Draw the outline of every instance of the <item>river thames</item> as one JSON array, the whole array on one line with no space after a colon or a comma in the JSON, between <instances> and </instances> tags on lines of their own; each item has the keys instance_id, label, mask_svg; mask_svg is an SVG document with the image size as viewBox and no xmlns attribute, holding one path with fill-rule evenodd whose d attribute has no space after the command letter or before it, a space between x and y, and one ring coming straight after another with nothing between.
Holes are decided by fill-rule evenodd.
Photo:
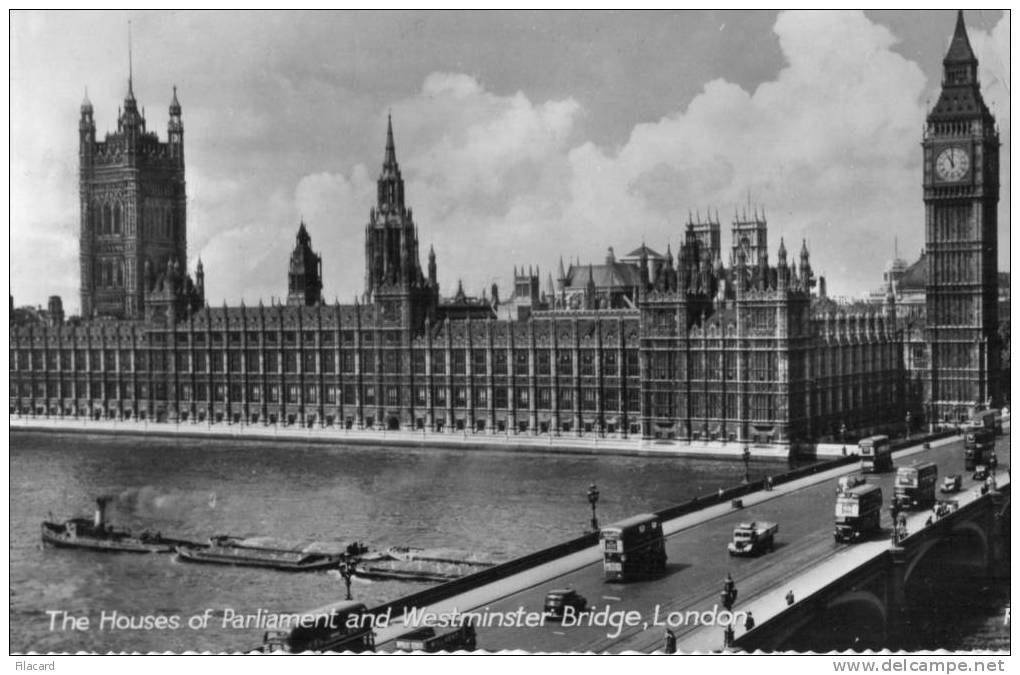
<instances>
[{"instance_id":1,"label":"river thames","mask_svg":"<svg viewBox=\"0 0 1020 675\"><path fill-rule=\"evenodd\" d=\"M10 434L10 614L12 651L70 652L229 651L252 649L262 640L260 630L227 626L231 614L298 612L342 599L344 585L336 572L291 574L268 570L178 563L172 555L107 554L41 547L38 524L51 514L57 520L91 513L97 495L117 495L110 519L118 526L199 540L221 533L330 542L362 541L375 549L396 545L457 548L499 562L581 534L591 518L585 492L592 481L599 486L598 516L604 522L659 508L741 482L745 467L737 460L543 454L535 452L353 447L236 441L97 436L18 432ZM969 607L963 632L939 628L939 646L960 649L1008 647L1008 626L1002 639L1000 588L984 589L994 596ZM355 581L353 595L370 606L425 587L421 583ZM783 472L786 462L753 460L752 477Z\"/></svg>"}]
</instances>

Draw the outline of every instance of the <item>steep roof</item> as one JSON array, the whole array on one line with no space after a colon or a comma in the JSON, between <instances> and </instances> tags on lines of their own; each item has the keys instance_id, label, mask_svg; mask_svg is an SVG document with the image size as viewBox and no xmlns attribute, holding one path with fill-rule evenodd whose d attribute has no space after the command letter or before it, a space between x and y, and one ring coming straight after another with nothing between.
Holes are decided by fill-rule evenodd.
<instances>
[{"instance_id":1,"label":"steep roof","mask_svg":"<svg viewBox=\"0 0 1020 675\"><path fill-rule=\"evenodd\" d=\"M951 41L950 46L944 59L946 63L956 63L971 62L976 60L976 58L970 44L967 34L962 10L958 10L957 20L953 37Z\"/></svg>"},{"instance_id":2,"label":"steep roof","mask_svg":"<svg viewBox=\"0 0 1020 675\"><path fill-rule=\"evenodd\" d=\"M665 260L664 256L642 244L642 246L631 252L622 258L622 260L627 260L632 259L637 260L641 258L642 252L646 252L649 260Z\"/></svg>"},{"instance_id":3,"label":"steep roof","mask_svg":"<svg viewBox=\"0 0 1020 675\"><path fill-rule=\"evenodd\" d=\"M618 262L598 265L589 265L571 266L567 273L567 289L584 289L589 279L589 269L596 288L605 288L634 287L641 283L640 269L630 264Z\"/></svg>"},{"instance_id":4,"label":"steep roof","mask_svg":"<svg viewBox=\"0 0 1020 675\"><path fill-rule=\"evenodd\" d=\"M911 265L907 267L897 284L897 288L900 292L911 291L924 291L927 283L927 253L922 253L919 259Z\"/></svg>"}]
</instances>

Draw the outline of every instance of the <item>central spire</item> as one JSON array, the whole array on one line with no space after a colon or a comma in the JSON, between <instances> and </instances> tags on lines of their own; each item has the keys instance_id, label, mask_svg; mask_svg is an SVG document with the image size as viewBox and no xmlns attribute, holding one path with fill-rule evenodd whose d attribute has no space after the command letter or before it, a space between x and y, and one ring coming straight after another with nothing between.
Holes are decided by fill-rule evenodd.
<instances>
[{"instance_id":1,"label":"central spire","mask_svg":"<svg viewBox=\"0 0 1020 675\"><path fill-rule=\"evenodd\" d=\"M392 121L391 113L388 113L387 134L383 168L384 174L391 172L398 172L399 170L395 155L395 145L393 136Z\"/></svg>"},{"instance_id":2,"label":"central spire","mask_svg":"<svg viewBox=\"0 0 1020 675\"><path fill-rule=\"evenodd\" d=\"M391 212L402 213L404 205L404 186L400 170L396 158L392 124L392 116L388 113L387 122L387 132L383 166L378 182L378 210L381 214Z\"/></svg>"}]
</instances>

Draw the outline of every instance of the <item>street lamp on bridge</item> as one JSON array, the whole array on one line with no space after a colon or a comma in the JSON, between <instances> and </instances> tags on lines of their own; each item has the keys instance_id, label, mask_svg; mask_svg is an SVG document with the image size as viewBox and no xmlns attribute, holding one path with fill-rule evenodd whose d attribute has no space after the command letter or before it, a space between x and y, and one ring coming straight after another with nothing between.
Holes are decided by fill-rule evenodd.
<instances>
[{"instance_id":1,"label":"street lamp on bridge","mask_svg":"<svg viewBox=\"0 0 1020 675\"><path fill-rule=\"evenodd\" d=\"M344 580L346 592L346 600L348 601L352 600L351 589L351 581L353 573L353 565L346 561L340 563L339 570L340 574Z\"/></svg>"},{"instance_id":2,"label":"street lamp on bridge","mask_svg":"<svg viewBox=\"0 0 1020 675\"><path fill-rule=\"evenodd\" d=\"M745 444L742 455L743 460L745 467L744 482L745 484L750 482L749 470L749 466L751 457L751 453L748 445Z\"/></svg>"},{"instance_id":3,"label":"street lamp on bridge","mask_svg":"<svg viewBox=\"0 0 1020 675\"><path fill-rule=\"evenodd\" d=\"M911 433L912 414L909 410L906 414L905 422L906 426L906 438L909 440Z\"/></svg>"},{"instance_id":4,"label":"street lamp on bridge","mask_svg":"<svg viewBox=\"0 0 1020 675\"><path fill-rule=\"evenodd\" d=\"M596 512L596 507L600 494L598 489L595 483L591 483L586 494L592 511L591 522L591 530L596 533L599 532L599 527Z\"/></svg>"}]
</instances>

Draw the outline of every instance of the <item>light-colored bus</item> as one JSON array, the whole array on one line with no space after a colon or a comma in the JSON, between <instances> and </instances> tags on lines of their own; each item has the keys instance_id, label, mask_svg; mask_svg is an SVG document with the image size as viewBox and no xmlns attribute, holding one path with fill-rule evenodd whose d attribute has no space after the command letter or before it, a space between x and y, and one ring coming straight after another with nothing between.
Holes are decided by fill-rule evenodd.
<instances>
[{"instance_id":1,"label":"light-colored bus","mask_svg":"<svg viewBox=\"0 0 1020 675\"><path fill-rule=\"evenodd\" d=\"M653 514L641 514L601 528L601 545L604 561L604 571L606 580L623 581L651 576L665 570L666 559L665 542L659 517Z\"/></svg>"},{"instance_id":2,"label":"light-colored bus","mask_svg":"<svg viewBox=\"0 0 1020 675\"><path fill-rule=\"evenodd\" d=\"M863 439L859 442L860 462L861 470L865 472L881 472L888 471L893 468L891 444L888 435L876 435Z\"/></svg>"}]
</instances>

